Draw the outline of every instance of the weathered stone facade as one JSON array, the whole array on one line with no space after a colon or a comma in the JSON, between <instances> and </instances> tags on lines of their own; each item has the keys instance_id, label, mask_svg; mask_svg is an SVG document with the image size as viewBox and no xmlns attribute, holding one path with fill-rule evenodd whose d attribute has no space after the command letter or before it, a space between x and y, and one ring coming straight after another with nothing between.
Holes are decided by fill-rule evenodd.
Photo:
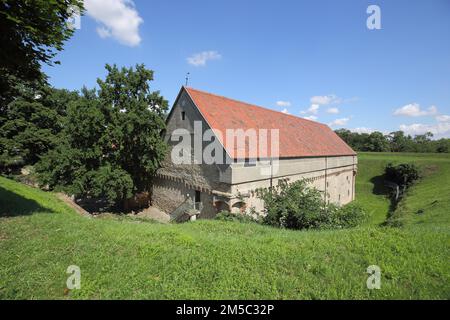
<instances>
[{"instance_id":1,"label":"weathered stone facade","mask_svg":"<svg viewBox=\"0 0 450 320\"><path fill-rule=\"evenodd\" d=\"M255 191L260 188L266 188L278 185L280 180L291 182L304 179L323 193L328 201L340 204L347 204L355 198L355 178L357 167L357 155L343 156L309 157L278 159L278 168L271 176L261 175L261 168L271 169L271 161L257 161L251 165L244 161L231 161L227 158L229 164L201 164L197 158L193 164L173 164L170 151L155 179L152 194L152 204L169 214L189 198L195 202L201 201L203 207L200 214L200 218L213 218L217 212L225 209L238 212L247 211L252 208L258 212L263 212L263 202L256 197ZM172 147L179 141L175 130L181 128L186 129L193 142L194 128L194 121L201 121L203 130L209 129L209 125L205 120L186 90L182 89L168 117L165 139ZM228 154L224 153L225 159Z\"/></svg>"}]
</instances>

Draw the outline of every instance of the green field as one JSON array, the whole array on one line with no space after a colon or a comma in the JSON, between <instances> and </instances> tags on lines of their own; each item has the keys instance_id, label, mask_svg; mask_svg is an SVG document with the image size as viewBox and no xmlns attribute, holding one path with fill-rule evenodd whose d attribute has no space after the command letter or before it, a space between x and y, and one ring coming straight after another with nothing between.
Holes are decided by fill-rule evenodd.
<instances>
[{"instance_id":1,"label":"green field","mask_svg":"<svg viewBox=\"0 0 450 320\"><path fill-rule=\"evenodd\" d=\"M330 231L289 231L259 225L234 222L208 221L166 225L125 217L90 218L79 215L49 193L28 187L4 178L0 178L0 299L175 299L391 299L450 299L449 249L450 245L450 157L446 155L422 154L360 154L357 182L357 201L372 215L365 225L354 229ZM389 215L389 202L384 194L381 175L386 162L412 162L420 166L425 176L408 194L395 213L396 219L403 221L403 227L383 227L383 223ZM78 265L81 269L81 290L66 291L66 270L69 265ZM381 290L369 290L366 286L368 265L378 265L381 269Z\"/></svg>"}]
</instances>

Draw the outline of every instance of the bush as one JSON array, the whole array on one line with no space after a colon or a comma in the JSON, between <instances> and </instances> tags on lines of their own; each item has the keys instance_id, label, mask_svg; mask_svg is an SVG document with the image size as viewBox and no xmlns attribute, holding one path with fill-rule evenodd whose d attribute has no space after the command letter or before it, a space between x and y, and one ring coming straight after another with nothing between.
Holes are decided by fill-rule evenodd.
<instances>
[{"instance_id":1,"label":"bush","mask_svg":"<svg viewBox=\"0 0 450 320\"><path fill-rule=\"evenodd\" d=\"M338 226L342 228L355 227L363 223L367 219L367 215L361 206L353 203L349 204L341 207L335 212L334 227L338 227Z\"/></svg>"},{"instance_id":2,"label":"bush","mask_svg":"<svg viewBox=\"0 0 450 320\"><path fill-rule=\"evenodd\" d=\"M395 166L389 162L385 169L385 176L386 180L393 182L399 185L401 189L405 189L412 185L414 182L420 178L419 169L413 164L400 164Z\"/></svg>"},{"instance_id":3,"label":"bush","mask_svg":"<svg viewBox=\"0 0 450 320\"><path fill-rule=\"evenodd\" d=\"M264 202L266 216L263 219L263 223L273 226L292 229L327 229L352 227L356 226L366 219L366 215L362 208L353 204L342 207L332 204L326 204L322 197L321 193L315 188L308 187L304 181L297 181L289 185L283 182L278 188L273 188L269 190L259 190L258 195Z\"/></svg>"}]
</instances>

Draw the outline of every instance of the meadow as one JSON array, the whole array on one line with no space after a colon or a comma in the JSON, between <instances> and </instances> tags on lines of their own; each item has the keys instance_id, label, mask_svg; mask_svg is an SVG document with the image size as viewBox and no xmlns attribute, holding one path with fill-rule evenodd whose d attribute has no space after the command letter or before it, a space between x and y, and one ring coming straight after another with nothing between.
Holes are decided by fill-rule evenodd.
<instances>
[{"instance_id":1,"label":"meadow","mask_svg":"<svg viewBox=\"0 0 450 320\"><path fill-rule=\"evenodd\" d=\"M181 224L163 224L125 216L88 217L80 215L56 198L53 193L43 191L0 177L0 299L450 299L450 272L448 267L450 240L450 155L425 154L360 153L358 167L356 199L371 215L364 225L352 229L324 231L301 231L283 230L251 223L228 222L213 220L203 220ZM408 193L395 211L391 212L382 177L384 166L388 163L410 162L419 166L424 176ZM66 270L69 265L78 265L81 270L81 290L66 290ZM381 268L381 288L369 290L366 285L367 269L372 264ZM385 226L384 222L390 216L402 222L400 227Z\"/></svg>"}]
</instances>

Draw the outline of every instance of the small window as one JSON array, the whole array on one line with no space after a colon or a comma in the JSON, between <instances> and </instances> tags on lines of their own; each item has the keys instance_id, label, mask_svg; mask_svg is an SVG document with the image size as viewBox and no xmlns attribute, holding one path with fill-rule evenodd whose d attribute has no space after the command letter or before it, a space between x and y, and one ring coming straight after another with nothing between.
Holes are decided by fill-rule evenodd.
<instances>
[{"instance_id":1,"label":"small window","mask_svg":"<svg viewBox=\"0 0 450 320\"><path fill-rule=\"evenodd\" d=\"M181 119L184 120L185 120L185 113L183 110L181 113Z\"/></svg>"},{"instance_id":2,"label":"small window","mask_svg":"<svg viewBox=\"0 0 450 320\"><path fill-rule=\"evenodd\" d=\"M200 191L196 190L195 193L195 202L197 203L201 201L200 198Z\"/></svg>"},{"instance_id":3,"label":"small window","mask_svg":"<svg viewBox=\"0 0 450 320\"><path fill-rule=\"evenodd\" d=\"M244 166L245 167L249 167L256 166L257 164L257 160L255 159L247 159L249 158L245 159Z\"/></svg>"}]
</instances>

